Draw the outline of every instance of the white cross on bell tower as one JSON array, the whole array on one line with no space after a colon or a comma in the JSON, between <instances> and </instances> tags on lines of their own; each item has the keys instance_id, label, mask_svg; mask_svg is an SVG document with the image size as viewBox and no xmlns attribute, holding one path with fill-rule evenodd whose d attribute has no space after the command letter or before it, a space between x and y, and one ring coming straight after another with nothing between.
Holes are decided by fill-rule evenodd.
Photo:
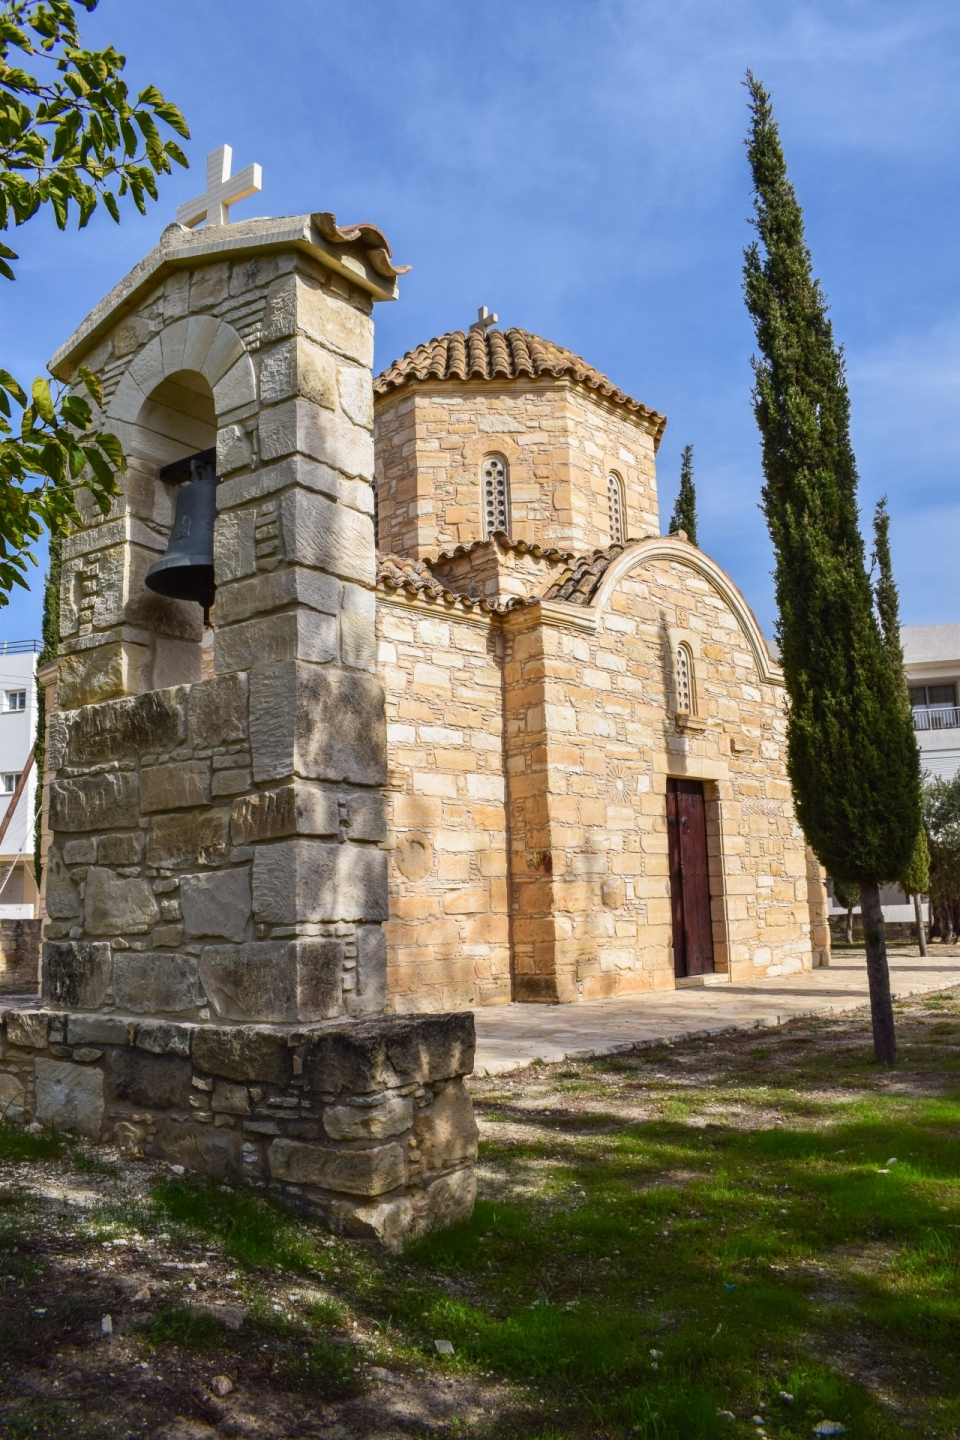
<instances>
[{"instance_id":1,"label":"white cross on bell tower","mask_svg":"<svg viewBox=\"0 0 960 1440\"><path fill-rule=\"evenodd\" d=\"M230 146L224 145L209 153L206 158L207 176L207 192L181 205L177 208L177 222L191 229L205 219L208 224L221 225L229 223L229 207L262 190L262 171L259 164L252 164L231 178L232 150Z\"/></svg>"}]
</instances>

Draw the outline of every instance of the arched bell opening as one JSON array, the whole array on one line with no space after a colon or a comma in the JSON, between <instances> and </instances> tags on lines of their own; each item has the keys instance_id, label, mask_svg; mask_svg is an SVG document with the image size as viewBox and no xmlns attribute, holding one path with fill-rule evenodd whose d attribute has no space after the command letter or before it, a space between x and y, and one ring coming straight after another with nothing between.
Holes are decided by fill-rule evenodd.
<instances>
[{"instance_id":1,"label":"arched bell opening","mask_svg":"<svg viewBox=\"0 0 960 1440\"><path fill-rule=\"evenodd\" d=\"M181 370L165 378L150 394L140 410L128 448L127 492L131 511L144 519L143 530L130 536L136 562L131 565L127 618L149 633L150 658L142 673L142 689L149 690L198 681L213 672L213 628L205 626L201 604L157 593L145 584L148 572L166 554L177 515L177 504L183 485L191 480L189 468L174 463L216 448L217 420L213 391L207 379L197 371Z\"/></svg>"}]
</instances>

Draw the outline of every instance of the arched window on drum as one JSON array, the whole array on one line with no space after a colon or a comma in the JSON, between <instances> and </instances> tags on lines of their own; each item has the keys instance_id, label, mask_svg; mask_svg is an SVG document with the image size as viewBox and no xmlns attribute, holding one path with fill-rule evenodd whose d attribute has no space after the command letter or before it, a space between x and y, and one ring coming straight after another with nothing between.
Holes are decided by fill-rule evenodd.
<instances>
[{"instance_id":1,"label":"arched window on drum","mask_svg":"<svg viewBox=\"0 0 960 1440\"><path fill-rule=\"evenodd\" d=\"M607 488L610 544L623 544L625 540L625 515L624 494L622 481L618 475L612 472L607 476Z\"/></svg>"},{"instance_id":2,"label":"arched window on drum","mask_svg":"<svg viewBox=\"0 0 960 1440\"><path fill-rule=\"evenodd\" d=\"M508 466L503 455L492 454L484 457L481 467L481 497L484 539L490 538L495 531L509 532Z\"/></svg>"}]
</instances>

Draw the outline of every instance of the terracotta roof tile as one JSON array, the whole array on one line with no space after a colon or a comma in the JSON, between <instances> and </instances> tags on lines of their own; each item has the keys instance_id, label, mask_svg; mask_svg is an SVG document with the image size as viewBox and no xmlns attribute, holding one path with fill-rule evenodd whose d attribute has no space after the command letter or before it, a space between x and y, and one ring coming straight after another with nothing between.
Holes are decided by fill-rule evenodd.
<instances>
[{"instance_id":1,"label":"terracotta roof tile","mask_svg":"<svg viewBox=\"0 0 960 1440\"><path fill-rule=\"evenodd\" d=\"M564 572L544 594L544 600L562 600L573 604L585 606L589 605L607 569L614 559L621 554L626 547L618 543L607 548L594 550L590 556L578 558L570 568Z\"/></svg>"},{"instance_id":2,"label":"terracotta roof tile","mask_svg":"<svg viewBox=\"0 0 960 1440\"><path fill-rule=\"evenodd\" d=\"M412 381L534 378L541 375L568 376L615 403L650 420L658 444L666 424L666 418L633 399L580 357L553 342L520 329L512 328L505 330L452 332L425 342L388 366L374 381L375 394L386 395L401 388Z\"/></svg>"},{"instance_id":3,"label":"terracotta roof tile","mask_svg":"<svg viewBox=\"0 0 960 1440\"><path fill-rule=\"evenodd\" d=\"M503 613L527 604L536 603L534 599L511 598L493 602L464 593L452 591L433 575L426 561L412 559L391 553L377 553L377 588L396 591L403 590L409 594L470 610L492 613Z\"/></svg>"},{"instance_id":4,"label":"terracotta roof tile","mask_svg":"<svg viewBox=\"0 0 960 1440\"><path fill-rule=\"evenodd\" d=\"M519 554L530 554L535 558L542 558L558 562L572 561L576 558L574 551L563 551L553 547L541 547L538 543L530 544L522 540L512 541L504 531L497 530L487 539L480 539L464 544L459 544L452 549L440 551L436 557L436 561L448 561L468 555L478 548L487 546L494 542L503 550L513 551Z\"/></svg>"}]
</instances>

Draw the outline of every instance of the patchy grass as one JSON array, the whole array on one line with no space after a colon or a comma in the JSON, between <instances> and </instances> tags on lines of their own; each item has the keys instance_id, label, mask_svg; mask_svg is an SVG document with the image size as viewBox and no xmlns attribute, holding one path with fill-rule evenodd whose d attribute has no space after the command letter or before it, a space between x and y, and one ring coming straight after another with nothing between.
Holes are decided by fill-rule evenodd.
<instances>
[{"instance_id":1,"label":"patchy grass","mask_svg":"<svg viewBox=\"0 0 960 1440\"><path fill-rule=\"evenodd\" d=\"M321 1252L313 1236L287 1214L255 1192L183 1180L173 1181L166 1180L152 1187L151 1196L155 1213L154 1225L178 1230L189 1236L200 1235L218 1242L224 1254L247 1267L271 1266L297 1273L306 1273L319 1269Z\"/></svg>"},{"instance_id":2,"label":"patchy grass","mask_svg":"<svg viewBox=\"0 0 960 1440\"><path fill-rule=\"evenodd\" d=\"M873 1066L865 1017L795 1022L779 1031L660 1046L603 1060L546 1066L471 1084L481 1124L480 1199L471 1223L413 1245L399 1260L333 1237L275 1207L262 1193L183 1181L153 1163L124 1163L81 1144L0 1132L0 1435L148 1435L177 1416L235 1435L255 1417L265 1433L358 1436L447 1434L501 1440L698 1440L755 1435L801 1440L823 1418L841 1423L852 1440L960 1436L960 1004L953 992L899 1007L900 1063L892 1073ZM232 1376L238 1388L223 1402L209 1391L215 1374ZM52 1177L66 1176L68 1195L54 1200ZM454 1356L437 1355L436 1339L452 1341ZM105 1312L113 1315L114 1336L100 1334Z\"/></svg>"},{"instance_id":3,"label":"patchy grass","mask_svg":"<svg viewBox=\"0 0 960 1440\"><path fill-rule=\"evenodd\" d=\"M58 1158L64 1150L64 1139L57 1134L31 1134L22 1129L0 1122L0 1165L6 1165Z\"/></svg>"}]
</instances>

